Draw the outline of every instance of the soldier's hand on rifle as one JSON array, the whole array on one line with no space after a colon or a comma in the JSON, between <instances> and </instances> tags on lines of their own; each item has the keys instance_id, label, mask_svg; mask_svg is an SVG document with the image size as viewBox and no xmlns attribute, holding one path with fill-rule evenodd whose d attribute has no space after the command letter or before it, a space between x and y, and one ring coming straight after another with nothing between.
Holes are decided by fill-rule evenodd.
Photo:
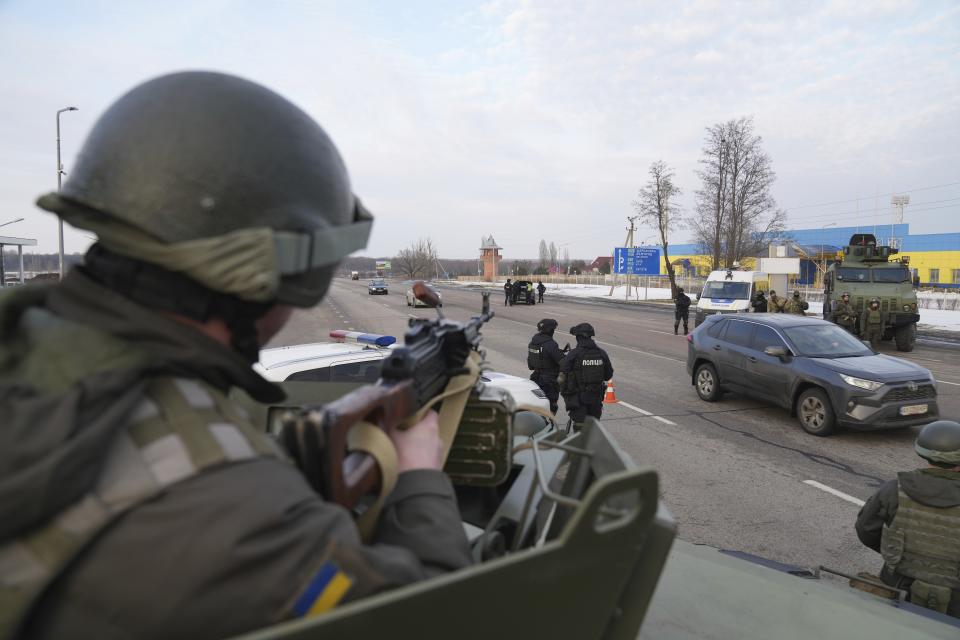
<instances>
[{"instance_id":1,"label":"soldier's hand on rifle","mask_svg":"<svg viewBox=\"0 0 960 640\"><path fill-rule=\"evenodd\" d=\"M409 428L404 430L397 428L391 430L388 434L393 443L397 453L397 473L406 471L421 469L429 469L440 470L443 466L443 447L439 434L438 413L430 410L422 420Z\"/></svg>"}]
</instances>

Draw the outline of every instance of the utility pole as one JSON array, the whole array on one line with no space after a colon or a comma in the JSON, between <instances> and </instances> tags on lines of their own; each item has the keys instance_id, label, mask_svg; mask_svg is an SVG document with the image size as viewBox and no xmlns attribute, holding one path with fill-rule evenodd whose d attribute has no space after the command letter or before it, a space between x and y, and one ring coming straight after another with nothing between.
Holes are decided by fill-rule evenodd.
<instances>
[{"instance_id":1,"label":"utility pole","mask_svg":"<svg viewBox=\"0 0 960 640\"><path fill-rule=\"evenodd\" d=\"M69 111L78 111L76 107L71 106L66 108L61 109L56 112L56 132L57 174L57 191L61 191L62 175L65 174L61 160L61 146L60 123L60 117L61 113ZM64 251L63 228L63 222L62 218L58 218L59 268L59 277L62 281L64 274Z\"/></svg>"},{"instance_id":2,"label":"utility pole","mask_svg":"<svg viewBox=\"0 0 960 640\"><path fill-rule=\"evenodd\" d=\"M899 248L899 239L895 237L895 225L902 224L903 220L904 207L909 204L910 200L909 195L896 195L891 197L891 203L893 207L893 218L891 226L891 236L889 241L889 245L895 248Z\"/></svg>"}]
</instances>

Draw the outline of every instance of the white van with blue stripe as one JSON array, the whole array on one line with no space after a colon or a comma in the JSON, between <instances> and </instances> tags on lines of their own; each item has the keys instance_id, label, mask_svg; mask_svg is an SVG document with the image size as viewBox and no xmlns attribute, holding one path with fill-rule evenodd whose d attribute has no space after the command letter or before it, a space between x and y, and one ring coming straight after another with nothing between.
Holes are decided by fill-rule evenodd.
<instances>
[{"instance_id":1,"label":"white van with blue stripe","mask_svg":"<svg viewBox=\"0 0 960 640\"><path fill-rule=\"evenodd\" d=\"M746 313L752 310L751 304L757 291L765 291L768 287L768 276L765 272L730 269L713 271L708 278L700 295L697 304L694 326L698 326L709 315L720 313Z\"/></svg>"}]
</instances>

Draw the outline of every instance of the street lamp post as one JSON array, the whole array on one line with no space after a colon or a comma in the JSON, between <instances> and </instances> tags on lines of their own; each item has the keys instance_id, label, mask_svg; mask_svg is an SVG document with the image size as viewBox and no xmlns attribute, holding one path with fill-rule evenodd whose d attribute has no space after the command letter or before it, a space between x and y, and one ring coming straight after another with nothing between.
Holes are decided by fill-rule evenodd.
<instances>
[{"instance_id":1,"label":"street lamp post","mask_svg":"<svg viewBox=\"0 0 960 640\"><path fill-rule=\"evenodd\" d=\"M61 158L60 114L64 112L71 111L78 111L76 107L71 106L66 108L61 109L56 112L56 141L57 163L57 188L58 192L61 190L63 170ZM58 219L59 267L59 276L62 280L64 273L64 251L63 228L63 221L61 217Z\"/></svg>"}]
</instances>

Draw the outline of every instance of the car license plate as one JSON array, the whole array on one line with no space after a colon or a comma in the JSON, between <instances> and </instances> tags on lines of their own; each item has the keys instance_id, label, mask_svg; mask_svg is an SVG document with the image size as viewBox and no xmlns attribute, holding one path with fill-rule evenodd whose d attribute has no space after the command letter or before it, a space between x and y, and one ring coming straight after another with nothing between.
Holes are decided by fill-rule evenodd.
<instances>
[{"instance_id":1,"label":"car license plate","mask_svg":"<svg viewBox=\"0 0 960 640\"><path fill-rule=\"evenodd\" d=\"M899 409L899 413L903 416L912 415L917 415L926 413L928 409L928 404L921 404L919 405L914 405L904 406Z\"/></svg>"}]
</instances>

